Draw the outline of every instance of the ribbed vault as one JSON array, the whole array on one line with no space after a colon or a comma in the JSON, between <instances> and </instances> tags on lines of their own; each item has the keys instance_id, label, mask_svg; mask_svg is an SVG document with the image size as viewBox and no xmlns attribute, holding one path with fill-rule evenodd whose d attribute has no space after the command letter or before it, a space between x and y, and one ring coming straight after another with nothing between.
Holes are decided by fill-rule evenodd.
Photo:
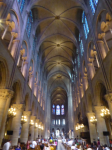
<instances>
[{"instance_id":1,"label":"ribbed vault","mask_svg":"<svg viewBox=\"0 0 112 150\"><path fill-rule=\"evenodd\" d=\"M76 50L78 46L78 38L80 29L82 12L81 3L76 0L77 1L69 0L70 1L64 0L47 0L45 1L39 1L35 2L35 4L32 9L33 10L33 14L36 21L36 27L37 47L38 53L41 63L41 68L44 75L48 82L48 89L51 91L59 88L63 89L67 92L68 92L68 88L71 78L73 71L74 64L74 60L77 54L76 55ZM59 100L63 102L63 98L57 98L57 93L56 98L52 98L55 102L59 101ZM63 90L61 90L61 93L63 93Z\"/></svg>"}]
</instances>

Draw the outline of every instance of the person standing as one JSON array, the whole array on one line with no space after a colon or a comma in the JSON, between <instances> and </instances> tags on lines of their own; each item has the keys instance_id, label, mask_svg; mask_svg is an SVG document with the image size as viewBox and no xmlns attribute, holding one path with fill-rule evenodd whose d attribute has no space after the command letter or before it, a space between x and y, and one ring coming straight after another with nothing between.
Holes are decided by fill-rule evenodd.
<instances>
[{"instance_id":1,"label":"person standing","mask_svg":"<svg viewBox=\"0 0 112 150\"><path fill-rule=\"evenodd\" d=\"M11 140L10 140L4 144L3 149L4 150L9 150L9 149L11 145Z\"/></svg>"}]
</instances>

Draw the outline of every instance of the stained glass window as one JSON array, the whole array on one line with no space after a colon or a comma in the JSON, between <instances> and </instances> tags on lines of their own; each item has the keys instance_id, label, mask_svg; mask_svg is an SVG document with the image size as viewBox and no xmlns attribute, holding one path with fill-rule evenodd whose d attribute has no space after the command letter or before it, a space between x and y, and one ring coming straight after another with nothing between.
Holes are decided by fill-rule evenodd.
<instances>
[{"instance_id":1,"label":"stained glass window","mask_svg":"<svg viewBox=\"0 0 112 150\"><path fill-rule=\"evenodd\" d=\"M78 47L76 50L76 54L78 54Z\"/></svg>"},{"instance_id":2,"label":"stained glass window","mask_svg":"<svg viewBox=\"0 0 112 150\"><path fill-rule=\"evenodd\" d=\"M21 0L17 0L19 4L21 1Z\"/></svg>"},{"instance_id":3,"label":"stained glass window","mask_svg":"<svg viewBox=\"0 0 112 150\"><path fill-rule=\"evenodd\" d=\"M93 16L95 13L95 12L98 2L98 0L89 0L89 2Z\"/></svg>"},{"instance_id":4,"label":"stained glass window","mask_svg":"<svg viewBox=\"0 0 112 150\"><path fill-rule=\"evenodd\" d=\"M78 68L80 68L80 56L79 55L77 56Z\"/></svg>"},{"instance_id":5,"label":"stained glass window","mask_svg":"<svg viewBox=\"0 0 112 150\"><path fill-rule=\"evenodd\" d=\"M60 115L60 106L58 104L56 107L56 115Z\"/></svg>"},{"instance_id":6,"label":"stained glass window","mask_svg":"<svg viewBox=\"0 0 112 150\"><path fill-rule=\"evenodd\" d=\"M61 115L64 115L64 105L62 105L61 108Z\"/></svg>"},{"instance_id":7,"label":"stained glass window","mask_svg":"<svg viewBox=\"0 0 112 150\"><path fill-rule=\"evenodd\" d=\"M75 66L75 74L77 78L77 68Z\"/></svg>"},{"instance_id":8,"label":"stained glass window","mask_svg":"<svg viewBox=\"0 0 112 150\"><path fill-rule=\"evenodd\" d=\"M84 48L82 40L81 40L80 44L81 56L83 56L84 50Z\"/></svg>"},{"instance_id":9,"label":"stained glass window","mask_svg":"<svg viewBox=\"0 0 112 150\"><path fill-rule=\"evenodd\" d=\"M53 105L52 108L52 114L55 114L55 105Z\"/></svg>"},{"instance_id":10,"label":"stained glass window","mask_svg":"<svg viewBox=\"0 0 112 150\"><path fill-rule=\"evenodd\" d=\"M25 0L23 0L21 2L20 11L22 14L25 4ZM20 1L21 0L19 0L19 1Z\"/></svg>"},{"instance_id":11,"label":"stained glass window","mask_svg":"<svg viewBox=\"0 0 112 150\"><path fill-rule=\"evenodd\" d=\"M26 31L29 39L31 32L31 31L33 20L33 15L31 9L28 17L26 28Z\"/></svg>"},{"instance_id":12,"label":"stained glass window","mask_svg":"<svg viewBox=\"0 0 112 150\"><path fill-rule=\"evenodd\" d=\"M83 11L82 15L82 19L83 27L86 40L87 39L89 32L89 28L86 16L85 17L85 12ZM81 41L80 39L79 41Z\"/></svg>"}]
</instances>

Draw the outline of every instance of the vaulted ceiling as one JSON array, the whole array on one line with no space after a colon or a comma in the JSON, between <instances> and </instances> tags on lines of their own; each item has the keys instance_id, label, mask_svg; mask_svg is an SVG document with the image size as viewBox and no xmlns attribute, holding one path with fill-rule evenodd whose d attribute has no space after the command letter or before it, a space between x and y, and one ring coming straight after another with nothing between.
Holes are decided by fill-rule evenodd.
<instances>
[{"instance_id":1,"label":"vaulted ceiling","mask_svg":"<svg viewBox=\"0 0 112 150\"><path fill-rule=\"evenodd\" d=\"M58 98L52 98L54 103L59 101L58 95L60 94L63 95L63 90L64 88L67 93L69 82L71 79L71 75L73 72L74 64L74 60L76 56L76 50L78 45L77 41L80 29L81 21L82 9L79 2L78 1L68 0L41 0L43 1L36 2L34 7L33 8L33 13L35 20L36 18L37 27L36 31L38 46L38 51L41 62L42 69L48 81L48 85L49 89L54 89L54 94L56 93L58 94L54 96ZM64 97L64 96L59 100L64 102ZM59 90L56 89L61 89Z\"/></svg>"}]
</instances>

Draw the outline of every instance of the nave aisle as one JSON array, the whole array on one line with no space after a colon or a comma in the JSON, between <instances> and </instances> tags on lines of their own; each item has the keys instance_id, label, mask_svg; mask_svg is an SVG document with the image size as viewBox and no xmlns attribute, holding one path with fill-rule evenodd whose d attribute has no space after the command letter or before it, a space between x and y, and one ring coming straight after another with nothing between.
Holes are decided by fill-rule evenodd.
<instances>
[{"instance_id":1,"label":"nave aisle","mask_svg":"<svg viewBox=\"0 0 112 150\"><path fill-rule=\"evenodd\" d=\"M66 150L62 144L62 141L60 140L59 139L58 144L57 150Z\"/></svg>"}]
</instances>

